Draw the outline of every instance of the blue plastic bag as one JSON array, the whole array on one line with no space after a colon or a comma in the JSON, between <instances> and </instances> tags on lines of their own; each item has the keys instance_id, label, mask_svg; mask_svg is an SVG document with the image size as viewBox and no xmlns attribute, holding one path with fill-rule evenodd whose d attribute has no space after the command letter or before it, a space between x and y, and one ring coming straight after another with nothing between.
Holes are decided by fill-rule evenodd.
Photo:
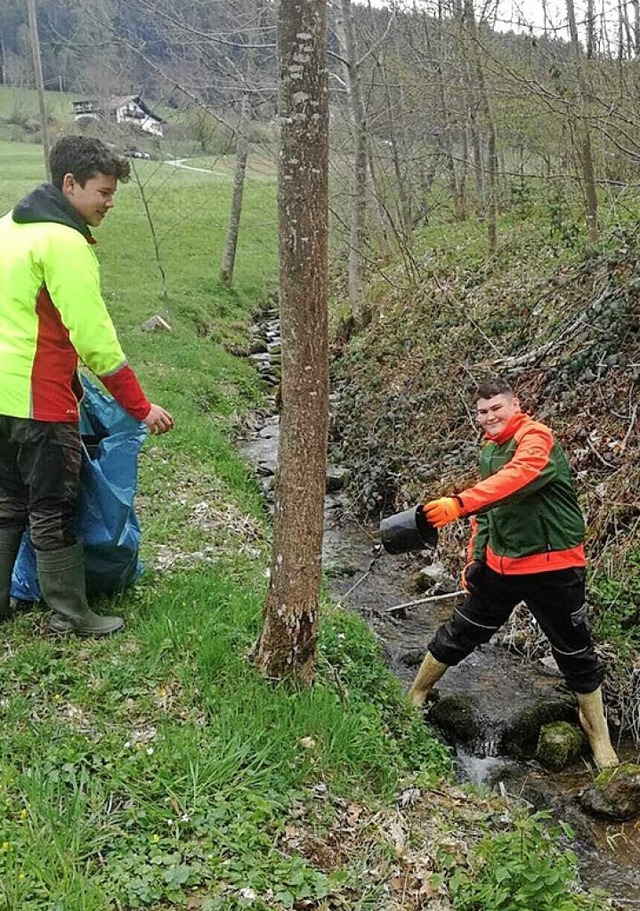
<instances>
[{"instance_id":1,"label":"blue plastic bag","mask_svg":"<svg viewBox=\"0 0 640 911\"><path fill-rule=\"evenodd\" d=\"M76 533L84 545L87 592L89 596L110 595L125 589L134 583L142 571L139 555L141 532L134 505L137 483L139 450L147 433L145 425L131 417L111 398L101 392L86 377L82 376L85 395L80 406L80 429L83 445ZM13 572L11 596L24 601L40 600L40 592L37 577L35 554L27 531L24 535Z\"/></svg>"}]
</instances>

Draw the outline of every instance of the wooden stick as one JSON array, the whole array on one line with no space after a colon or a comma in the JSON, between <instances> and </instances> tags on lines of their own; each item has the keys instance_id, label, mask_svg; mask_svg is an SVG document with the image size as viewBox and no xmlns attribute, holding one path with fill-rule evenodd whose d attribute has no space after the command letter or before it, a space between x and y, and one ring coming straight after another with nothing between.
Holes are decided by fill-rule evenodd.
<instances>
[{"instance_id":1,"label":"wooden stick","mask_svg":"<svg viewBox=\"0 0 640 911\"><path fill-rule=\"evenodd\" d=\"M410 601L387 608L381 610L382 613L390 612L404 608L440 600L448 599L467 594L463 589L455 592L438 595L430 596L426 598Z\"/></svg>"}]
</instances>

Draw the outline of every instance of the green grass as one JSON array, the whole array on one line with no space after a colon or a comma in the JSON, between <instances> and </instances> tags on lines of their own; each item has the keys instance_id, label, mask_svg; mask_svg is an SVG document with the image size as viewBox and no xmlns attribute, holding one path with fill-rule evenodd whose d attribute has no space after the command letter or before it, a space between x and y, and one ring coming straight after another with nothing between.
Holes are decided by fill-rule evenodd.
<instances>
[{"instance_id":1,"label":"green grass","mask_svg":"<svg viewBox=\"0 0 640 911\"><path fill-rule=\"evenodd\" d=\"M0 120L23 114L35 118L39 117L39 109L38 96L33 89L9 86L0 86ZM73 118L73 102L81 99L83 97L78 93L47 91L45 95L48 113L50 117L61 122L71 122Z\"/></svg>"},{"instance_id":2,"label":"green grass","mask_svg":"<svg viewBox=\"0 0 640 911\"><path fill-rule=\"evenodd\" d=\"M0 907L5 911L104 911L114 909L183 907L189 898L208 911L245 907L240 889L254 890L254 908L286 908L301 900L362 893L355 903L384 900L379 884L360 889L358 874L367 858L325 869L285 841L299 821L317 838L332 827L341 800L388 801L404 779L420 770L425 785L448 770L447 753L407 708L362 621L324 607L318 683L311 691L298 692L268 684L254 672L247 657L260 629L269 541L268 522L253 474L236 454L233 440L245 414L260 402L263 392L249 363L228 353L226 346L247 341L247 328L255 302L272 293L276 275L275 184L263 178L248 183L234 290L223 288L216 279L231 192L231 179L141 161L138 165L158 236L168 295L164 297L149 230L134 180L119 189L114 210L97 233L105 295L127 353L150 396L175 413L175 432L146 443L140 461L139 510L143 526L143 555L149 569L134 590L99 606L126 616L127 632L111 641L49 640L43 633L46 617L38 611L19 616L2 630L0 724ZM0 143L0 206L4 211L43 176L40 150L35 146ZM173 324L171 333L143 333L141 322L159 311ZM330 800L317 800L313 786L326 787Z\"/></svg>"}]
</instances>

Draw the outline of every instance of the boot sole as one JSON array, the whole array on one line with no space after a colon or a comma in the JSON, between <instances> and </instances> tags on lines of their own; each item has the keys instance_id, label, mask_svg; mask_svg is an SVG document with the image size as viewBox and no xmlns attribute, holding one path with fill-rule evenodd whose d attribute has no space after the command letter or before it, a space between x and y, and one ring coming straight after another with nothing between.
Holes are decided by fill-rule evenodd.
<instances>
[{"instance_id":1,"label":"boot sole","mask_svg":"<svg viewBox=\"0 0 640 911\"><path fill-rule=\"evenodd\" d=\"M51 636L66 636L71 634L76 635L82 638L105 638L124 630L124 623L110 630L105 631L76 629L71 623L63 624L58 624L54 625L50 622L48 626L48 634Z\"/></svg>"}]
</instances>

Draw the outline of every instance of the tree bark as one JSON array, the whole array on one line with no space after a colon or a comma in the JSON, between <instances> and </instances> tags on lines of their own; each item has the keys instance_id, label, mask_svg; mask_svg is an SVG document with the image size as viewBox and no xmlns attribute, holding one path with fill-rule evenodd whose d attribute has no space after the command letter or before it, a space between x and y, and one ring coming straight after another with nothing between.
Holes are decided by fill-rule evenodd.
<instances>
[{"instance_id":1,"label":"tree bark","mask_svg":"<svg viewBox=\"0 0 640 911\"><path fill-rule=\"evenodd\" d=\"M326 0L279 0L279 70L281 134L278 207L280 260L280 306L282 341L282 403L278 469L275 487L275 518L270 584L265 603L263 625L254 660L260 671L267 677L310 685L314 677L321 569L328 415L327 266L328 185L328 96L326 50Z\"/></svg>"},{"instance_id":2,"label":"tree bark","mask_svg":"<svg viewBox=\"0 0 640 911\"><path fill-rule=\"evenodd\" d=\"M439 0L437 21L436 66L438 97L443 132L442 143L444 150L450 190L456 220L461 221L465 219L465 204L461 185L458 177L454 155L452 136L454 132L445 81L445 53L446 49L444 33L445 29L442 0ZM424 15L423 20L426 32L428 27Z\"/></svg>"}]
</instances>

